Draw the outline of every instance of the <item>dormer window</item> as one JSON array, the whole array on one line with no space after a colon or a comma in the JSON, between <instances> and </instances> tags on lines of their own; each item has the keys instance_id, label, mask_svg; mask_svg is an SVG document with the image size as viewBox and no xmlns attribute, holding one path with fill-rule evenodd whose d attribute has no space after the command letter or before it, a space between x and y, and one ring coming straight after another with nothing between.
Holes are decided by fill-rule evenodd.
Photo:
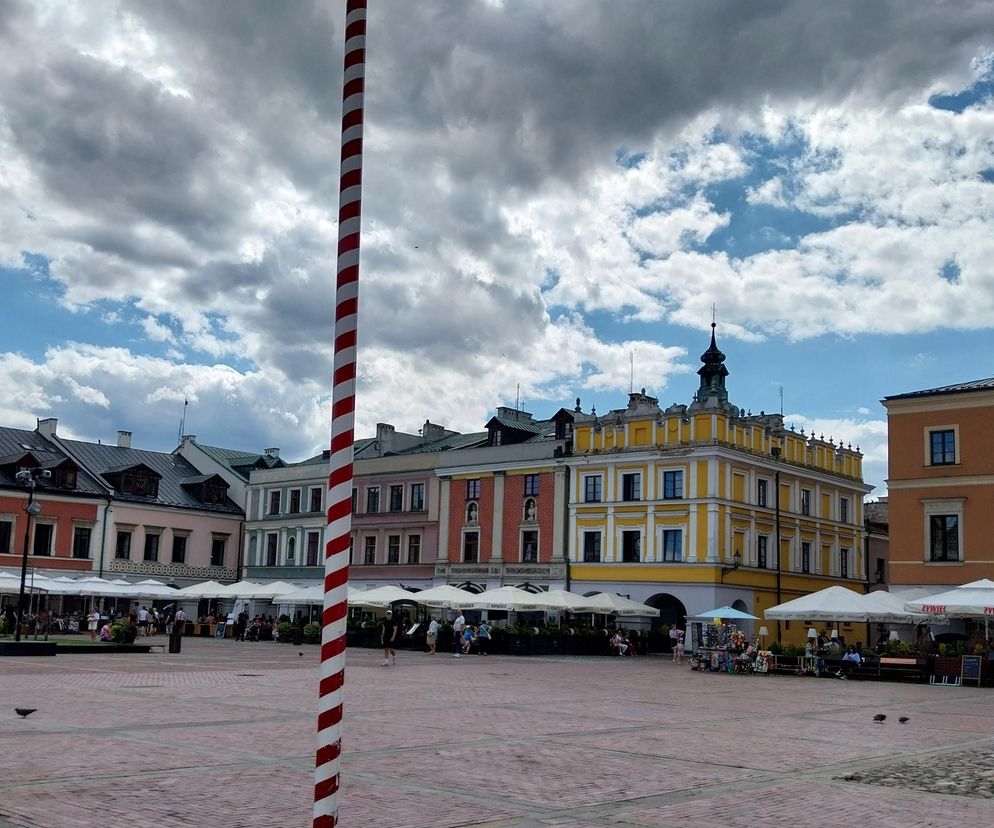
<instances>
[{"instance_id":1,"label":"dormer window","mask_svg":"<svg viewBox=\"0 0 994 828\"><path fill-rule=\"evenodd\" d=\"M58 488L72 490L76 488L77 484L77 470L67 465L63 465L53 470L53 485Z\"/></svg>"},{"instance_id":2,"label":"dormer window","mask_svg":"<svg viewBox=\"0 0 994 828\"><path fill-rule=\"evenodd\" d=\"M490 445L495 447L502 445L502 432L500 428L491 429L490 436Z\"/></svg>"},{"instance_id":3,"label":"dormer window","mask_svg":"<svg viewBox=\"0 0 994 828\"><path fill-rule=\"evenodd\" d=\"M121 478L121 489L122 493L142 496L157 497L158 483L158 478L147 469L141 468L137 468L125 471Z\"/></svg>"}]
</instances>

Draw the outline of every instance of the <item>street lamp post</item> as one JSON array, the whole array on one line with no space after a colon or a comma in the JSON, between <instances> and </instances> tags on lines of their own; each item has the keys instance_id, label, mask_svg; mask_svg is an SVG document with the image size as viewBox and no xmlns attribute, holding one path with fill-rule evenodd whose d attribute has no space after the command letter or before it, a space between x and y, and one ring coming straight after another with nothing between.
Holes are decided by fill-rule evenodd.
<instances>
[{"instance_id":1,"label":"street lamp post","mask_svg":"<svg viewBox=\"0 0 994 828\"><path fill-rule=\"evenodd\" d=\"M775 495L774 499L775 513L775 543L776 565L776 606L782 603L781 583L782 575L781 548L781 532L780 519L781 513L780 470L778 466L774 473ZM771 447L771 453L775 461L779 464L781 450L779 446ZM777 642L781 643L781 622L777 619Z\"/></svg>"},{"instance_id":2,"label":"street lamp post","mask_svg":"<svg viewBox=\"0 0 994 828\"><path fill-rule=\"evenodd\" d=\"M17 623L15 631L15 641L20 641L24 618L26 582L28 557L30 540L30 530L32 518L39 514L42 510L42 504L34 500L35 489L39 478L47 480L51 477L51 471L35 468L21 470L16 473L15 478L16 482L28 489L28 501L24 509L26 516L26 521L23 544Z\"/></svg>"}]
</instances>

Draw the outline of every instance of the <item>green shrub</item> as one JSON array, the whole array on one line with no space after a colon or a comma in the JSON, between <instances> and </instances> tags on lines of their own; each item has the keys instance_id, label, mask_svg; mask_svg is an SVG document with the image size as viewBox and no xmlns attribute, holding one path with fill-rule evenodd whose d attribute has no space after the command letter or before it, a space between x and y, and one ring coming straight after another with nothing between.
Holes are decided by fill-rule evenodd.
<instances>
[{"instance_id":1,"label":"green shrub","mask_svg":"<svg viewBox=\"0 0 994 828\"><path fill-rule=\"evenodd\" d=\"M294 627L292 623L288 620L282 622L277 625L277 632L280 641L287 642L291 639Z\"/></svg>"},{"instance_id":2,"label":"green shrub","mask_svg":"<svg viewBox=\"0 0 994 828\"><path fill-rule=\"evenodd\" d=\"M303 639L305 643L316 643L320 642L322 629L320 624L311 622L305 625L303 629Z\"/></svg>"}]
</instances>

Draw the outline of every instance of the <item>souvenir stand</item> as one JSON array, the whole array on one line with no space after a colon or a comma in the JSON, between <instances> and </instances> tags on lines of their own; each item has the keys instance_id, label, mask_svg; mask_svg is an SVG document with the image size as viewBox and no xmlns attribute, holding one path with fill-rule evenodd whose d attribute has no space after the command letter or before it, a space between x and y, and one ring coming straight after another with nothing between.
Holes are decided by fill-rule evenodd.
<instances>
[{"instance_id":1,"label":"souvenir stand","mask_svg":"<svg viewBox=\"0 0 994 828\"><path fill-rule=\"evenodd\" d=\"M735 624L722 622L718 617L710 623L697 622L693 623L695 640L701 644L690 657L691 669L738 674L754 672L759 650ZM758 672L767 672L762 669Z\"/></svg>"}]
</instances>

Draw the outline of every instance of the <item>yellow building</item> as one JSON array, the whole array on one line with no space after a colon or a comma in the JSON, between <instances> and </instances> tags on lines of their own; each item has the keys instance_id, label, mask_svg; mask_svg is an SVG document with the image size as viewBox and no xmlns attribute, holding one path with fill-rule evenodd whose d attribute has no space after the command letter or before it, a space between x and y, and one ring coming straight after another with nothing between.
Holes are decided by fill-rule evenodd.
<instances>
[{"instance_id":1,"label":"yellow building","mask_svg":"<svg viewBox=\"0 0 994 828\"><path fill-rule=\"evenodd\" d=\"M614 591L661 609L657 624L683 623L688 617L728 604L762 618L765 608L836 583L861 590L866 580L862 500L871 488L862 482L861 453L834 441L785 429L782 414L746 414L729 402L725 382L728 372L712 331L710 347L701 357L700 386L692 403L663 409L643 390L629 395L628 407L603 414L574 412L572 455L562 458L569 468L569 549L571 589L576 592ZM803 640L804 628L798 622L782 630L784 640ZM773 638L777 625L768 624Z\"/></svg>"}]
</instances>

